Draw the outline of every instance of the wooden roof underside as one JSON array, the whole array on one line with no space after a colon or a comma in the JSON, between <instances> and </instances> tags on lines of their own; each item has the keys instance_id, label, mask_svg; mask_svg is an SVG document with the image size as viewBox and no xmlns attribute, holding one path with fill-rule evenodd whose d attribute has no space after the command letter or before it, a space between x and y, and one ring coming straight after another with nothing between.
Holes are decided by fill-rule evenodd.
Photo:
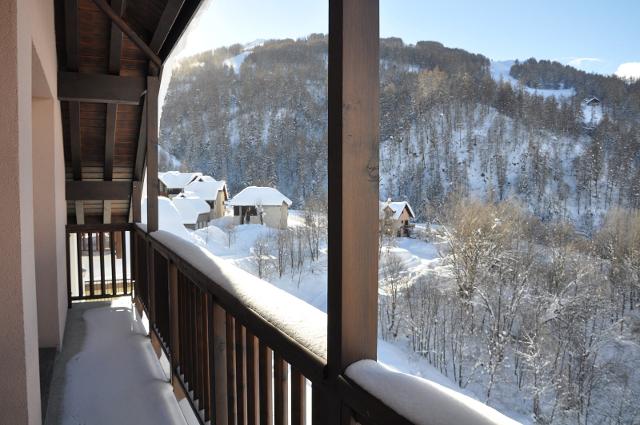
<instances>
[{"instance_id":1,"label":"wooden roof underside","mask_svg":"<svg viewBox=\"0 0 640 425\"><path fill-rule=\"evenodd\" d=\"M56 0L56 40L59 69L58 91L61 107L67 187L66 191L68 224L123 222L129 221L133 183L142 179L146 146L144 110L147 75L158 75L158 71L148 55L100 7L110 8L153 54L163 63L197 10L201 0Z\"/></svg>"}]
</instances>

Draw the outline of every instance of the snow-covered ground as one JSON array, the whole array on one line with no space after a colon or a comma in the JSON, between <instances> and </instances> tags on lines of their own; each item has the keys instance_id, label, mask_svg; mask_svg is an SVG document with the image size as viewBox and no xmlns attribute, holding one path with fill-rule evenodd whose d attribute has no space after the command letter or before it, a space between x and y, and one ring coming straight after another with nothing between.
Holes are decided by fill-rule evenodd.
<instances>
[{"instance_id":1,"label":"snow-covered ground","mask_svg":"<svg viewBox=\"0 0 640 425\"><path fill-rule=\"evenodd\" d=\"M586 125L594 127L598 125L604 116L604 112L602 106L598 105L590 106L583 102L581 106L584 122Z\"/></svg>"},{"instance_id":2,"label":"snow-covered ground","mask_svg":"<svg viewBox=\"0 0 640 425\"><path fill-rule=\"evenodd\" d=\"M227 59L223 61L223 65L232 69L236 74L240 73L241 68L242 64L247 57L252 53L255 48L263 45L266 40L259 39L247 44L243 46L243 51L237 55L231 58Z\"/></svg>"},{"instance_id":3,"label":"snow-covered ground","mask_svg":"<svg viewBox=\"0 0 640 425\"><path fill-rule=\"evenodd\" d=\"M280 277L277 270L276 242L279 230L256 224L229 226L232 217L228 216L211 222L208 228L188 232L175 220L160 219L160 229L177 234L180 238L172 237L174 242L185 246L186 258L192 258L197 267L210 268L217 273L227 274L248 273L258 275L257 258L267 258L271 266L261 281L252 276L236 277L236 281L244 281L245 288L234 292L244 302L257 308L267 300L273 311L279 311L284 302L271 298L273 289L266 281L283 291L311 305L323 312L327 312L327 248L325 242L320 242L318 259L314 262L307 258L302 267L293 271L288 267ZM450 275L450 270L443 260L447 258L447 242L440 227L416 224L416 234L429 236L421 239L403 238L383 242L380 277L384 284L380 286L380 301L389 300L388 281L384 280L385 273L389 273L385 261L391 255L400 261L400 272L407 287L424 282L447 285ZM417 352L408 334L400 332L397 338L378 339L378 355L380 363L393 370L420 377L475 399L483 403L487 401L486 376L482 364L469 364L470 372L462 389L454 381L455 373L445 364L430 363L429 359ZM494 385L489 405L506 415L524 424L532 424L536 422L531 415L531 401L526 391L520 391L512 381ZM630 336L624 335L602 349L599 363L605 365L610 357L620 364L639 361L640 351ZM302 234L306 231L304 213L300 211L290 210L288 222L289 228ZM483 342L479 334L478 338L469 338L463 345L468 357L481 356ZM255 251L259 241L269 239L269 247L258 256ZM293 331L297 335L308 332L304 329L308 319L297 322ZM513 368L512 351L505 358L504 370ZM221 262L227 262L241 268L223 272ZM629 329L640 329L640 320L635 328L629 315ZM611 387L616 391L620 390L614 382ZM222 276L219 280L229 280ZM384 323L379 328L384 331ZM323 332L315 332L316 337ZM621 363L618 358L625 358Z\"/></svg>"},{"instance_id":4,"label":"snow-covered ground","mask_svg":"<svg viewBox=\"0 0 640 425\"><path fill-rule=\"evenodd\" d=\"M64 365L64 394L60 406L55 409L56 418L47 416L48 423L58 420L65 425L90 424L98 425L127 424L147 425L176 424L188 424L174 395L172 387L154 352L141 319L133 310L129 296L113 300L110 306L85 309L82 318L85 327L81 347ZM65 337L65 347L72 342Z\"/></svg>"},{"instance_id":5,"label":"snow-covered ground","mask_svg":"<svg viewBox=\"0 0 640 425\"><path fill-rule=\"evenodd\" d=\"M194 243L205 248L213 254L253 274L258 274L252 250L258 238L272 234L277 231L261 225L246 225L236 226L230 245L226 229L230 219L229 216L212 221L210 227L192 232ZM301 299L322 311L327 312L327 255L326 244L320 247L320 258L314 262L307 262L301 272L287 272L280 277L275 271L265 279L272 284ZM378 356L379 362L396 371L421 377L481 401L482 397L468 389L461 389L447 377L422 357L412 351L408 344L401 340L390 342L378 339ZM408 238L397 238L394 246L384 249L400 258L406 274L412 279L427 273L447 273L439 254L440 243L428 243L421 240ZM530 418L511 410L507 407L491 403L502 412L515 419L524 423L530 423ZM305 224L302 211L290 210L289 215L289 226L294 228Z\"/></svg>"}]
</instances>

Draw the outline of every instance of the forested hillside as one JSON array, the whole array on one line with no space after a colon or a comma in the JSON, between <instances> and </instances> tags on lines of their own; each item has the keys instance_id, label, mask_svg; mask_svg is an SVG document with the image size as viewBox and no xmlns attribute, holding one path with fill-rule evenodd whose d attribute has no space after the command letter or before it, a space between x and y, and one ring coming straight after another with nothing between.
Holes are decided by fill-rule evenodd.
<instances>
[{"instance_id":1,"label":"forested hillside","mask_svg":"<svg viewBox=\"0 0 640 425\"><path fill-rule=\"evenodd\" d=\"M602 219L603 212L615 206L638 208L640 204L640 82L629 83L617 78L589 74L555 62L530 60L514 64L506 78L496 78L489 58L430 41L407 46L399 38L381 39L381 198L409 199L421 219L440 215L439 208L451 193L496 200L516 197L542 219L567 218L589 233ZM174 70L162 112L160 144L189 170L198 170L228 181L232 194L250 184L276 186L300 207L310 198L323 197L326 190L327 129L326 125L327 41L324 35L313 35L301 40L274 40L247 47L236 45L190 57ZM597 96L602 103L595 120L582 101L588 96Z\"/></svg>"},{"instance_id":2,"label":"forested hillside","mask_svg":"<svg viewBox=\"0 0 640 425\"><path fill-rule=\"evenodd\" d=\"M396 368L440 382L472 396L527 424L638 424L640 419L640 211L640 83L591 74L554 62L542 60L491 62L488 58L431 41L409 46L397 38L381 40L380 197L409 201L418 215L411 239L381 233L379 248L379 360ZM161 120L161 171L181 166L186 171L201 171L228 182L232 196L247 185L274 185L295 202L286 229L276 231L259 225L233 226L227 216L192 234L195 243L322 309L326 309L327 292L326 207L327 173L327 39L319 34L301 40L276 40L222 48L186 59L172 74Z\"/></svg>"}]
</instances>

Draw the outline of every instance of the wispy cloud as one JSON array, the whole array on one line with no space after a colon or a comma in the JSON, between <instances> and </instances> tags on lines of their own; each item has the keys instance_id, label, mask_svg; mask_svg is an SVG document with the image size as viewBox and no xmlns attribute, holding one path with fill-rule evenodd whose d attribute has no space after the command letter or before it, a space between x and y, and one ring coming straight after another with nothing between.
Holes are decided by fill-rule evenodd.
<instances>
[{"instance_id":1,"label":"wispy cloud","mask_svg":"<svg viewBox=\"0 0 640 425\"><path fill-rule=\"evenodd\" d=\"M570 60L566 63L569 65L578 68L580 68L585 65L589 63L604 63L604 60L594 57L573 57L575 58L570 58Z\"/></svg>"},{"instance_id":2,"label":"wispy cloud","mask_svg":"<svg viewBox=\"0 0 640 425\"><path fill-rule=\"evenodd\" d=\"M623 63L619 65L615 73L616 76L626 79L631 79L635 80L640 79L640 62L626 62L628 63Z\"/></svg>"}]
</instances>

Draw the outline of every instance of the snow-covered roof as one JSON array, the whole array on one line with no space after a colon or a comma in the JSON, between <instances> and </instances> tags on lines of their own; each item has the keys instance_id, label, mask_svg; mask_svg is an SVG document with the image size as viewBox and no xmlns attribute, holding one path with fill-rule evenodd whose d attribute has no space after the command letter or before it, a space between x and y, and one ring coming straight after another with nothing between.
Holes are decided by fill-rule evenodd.
<instances>
[{"instance_id":1,"label":"snow-covered roof","mask_svg":"<svg viewBox=\"0 0 640 425\"><path fill-rule=\"evenodd\" d=\"M210 207L206 201L196 196L189 192L185 193L182 193L172 199L172 200L182 219L182 223L187 224L195 224L199 215L201 214L210 212Z\"/></svg>"},{"instance_id":2,"label":"snow-covered roof","mask_svg":"<svg viewBox=\"0 0 640 425\"><path fill-rule=\"evenodd\" d=\"M189 241L193 240L191 236L183 224L182 218L174 203L169 198L160 196L158 198L158 207L159 229L169 232ZM141 223L147 223L147 209L146 207L147 199L143 197L141 208Z\"/></svg>"},{"instance_id":3,"label":"snow-covered roof","mask_svg":"<svg viewBox=\"0 0 640 425\"><path fill-rule=\"evenodd\" d=\"M226 182L222 180L219 181L209 176L204 175L197 178L185 186L185 190L189 191L206 201L212 201L216 199L219 191L223 191L228 197L226 185Z\"/></svg>"},{"instance_id":4,"label":"snow-covered roof","mask_svg":"<svg viewBox=\"0 0 640 425\"><path fill-rule=\"evenodd\" d=\"M384 211L388 206L393 212L393 217L395 220L399 219L404 209L407 208L409 213L412 218L415 218L415 215L410 205L407 201L401 201L393 202L389 200L385 202L380 202L380 217L383 218L384 216Z\"/></svg>"},{"instance_id":5,"label":"snow-covered roof","mask_svg":"<svg viewBox=\"0 0 640 425\"><path fill-rule=\"evenodd\" d=\"M251 186L242 190L238 194L228 201L228 205L233 206L254 206L258 205L269 206L279 206L285 203L291 207L292 201L276 189L269 187L263 187Z\"/></svg>"},{"instance_id":6,"label":"snow-covered roof","mask_svg":"<svg viewBox=\"0 0 640 425\"><path fill-rule=\"evenodd\" d=\"M196 178L202 176L202 173L198 172L187 172L185 173L177 171L170 171L162 173L158 173L158 177L161 182L169 189L184 189L185 186Z\"/></svg>"},{"instance_id":7,"label":"snow-covered roof","mask_svg":"<svg viewBox=\"0 0 640 425\"><path fill-rule=\"evenodd\" d=\"M601 102L597 97L593 96L585 98L584 102L589 105L594 104L598 104Z\"/></svg>"}]
</instances>

